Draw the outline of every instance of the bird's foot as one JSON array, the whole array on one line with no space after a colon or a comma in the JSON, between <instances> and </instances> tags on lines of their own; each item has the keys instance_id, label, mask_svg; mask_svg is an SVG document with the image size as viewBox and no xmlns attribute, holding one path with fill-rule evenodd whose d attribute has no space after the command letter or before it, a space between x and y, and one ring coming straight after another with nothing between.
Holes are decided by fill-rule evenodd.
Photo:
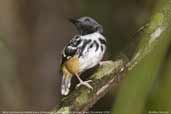
<instances>
[{"instance_id":1,"label":"bird's foot","mask_svg":"<svg viewBox=\"0 0 171 114\"><path fill-rule=\"evenodd\" d=\"M79 86L83 85L93 90L93 87L88 83L91 82L92 82L92 80L89 80L85 81L80 81L80 83L76 85L76 88L81 87Z\"/></svg>"},{"instance_id":2,"label":"bird's foot","mask_svg":"<svg viewBox=\"0 0 171 114\"><path fill-rule=\"evenodd\" d=\"M99 64L100 66L108 62L109 61L100 61Z\"/></svg>"}]
</instances>

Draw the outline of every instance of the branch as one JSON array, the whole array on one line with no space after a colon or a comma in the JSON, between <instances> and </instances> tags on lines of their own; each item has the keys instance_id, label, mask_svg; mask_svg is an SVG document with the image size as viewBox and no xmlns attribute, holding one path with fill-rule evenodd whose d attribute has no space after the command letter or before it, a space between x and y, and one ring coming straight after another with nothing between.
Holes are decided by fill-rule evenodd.
<instances>
[{"instance_id":1,"label":"branch","mask_svg":"<svg viewBox=\"0 0 171 114\"><path fill-rule=\"evenodd\" d=\"M125 66L124 67L125 63L123 63L127 60L122 59L118 59L115 61L104 61L97 70L90 78L94 82L90 85L95 89L91 90L83 86L80 87L74 90L70 95L65 97L61 100L60 109L56 112L57 114L63 112L70 113L68 112L75 111L86 111L90 108L101 98L112 88L118 86L119 82L120 82L124 75L122 75L124 70L123 70Z\"/></svg>"},{"instance_id":2,"label":"branch","mask_svg":"<svg viewBox=\"0 0 171 114\"><path fill-rule=\"evenodd\" d=\"M93 92L85 87L80 87L76 89L69 95L65 97L61 100L61 103L59 109L54 109L53 114L66 113L70 113L76 111L86 111L109 91L114 88L117 88L122 79L126 76L127 72L131 71L142 59L148 55L150 55L150 53L162 40L166 40L171 41L167 38L168 39L162 39L161 35L163 35L163 33L168 34L169 34L169 28L170 12L169 4L168 6L166 2L165 7L165 8L154 11L156 12L152 16L149 22L138 31L138 35L137 37L140 41L139 43L135 42L132 43L136 44L132 47L132 45L128 47L129 49L133 51L130 58L129 59L129 63L127 58L121 57L121 58L114 61L109 61L103 62L103 63L91 77L90 75L90 79L94 81L91 84L94 88ZM126 54L130 51L127 51L125 55L130 56Z\"/></svg>"}]
</instances>

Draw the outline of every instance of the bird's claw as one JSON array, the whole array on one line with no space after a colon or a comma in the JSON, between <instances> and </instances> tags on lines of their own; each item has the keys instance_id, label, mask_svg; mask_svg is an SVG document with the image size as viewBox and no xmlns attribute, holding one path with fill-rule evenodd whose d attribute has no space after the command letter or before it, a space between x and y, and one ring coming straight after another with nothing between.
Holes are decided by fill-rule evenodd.
<instances>
[{"instance_id":1,"label":"bird's claw","mask_svg":"<svg viewBox=\"0 0 171 114\"><path fill-rule=\"evenodd\" d=\"M88 83L93 81L91 80L86 80L88 81L83 81L76 85L76 88L81 87L79 86L83 85L93 90L93 87Z\"/></svg>"}]
</instances>

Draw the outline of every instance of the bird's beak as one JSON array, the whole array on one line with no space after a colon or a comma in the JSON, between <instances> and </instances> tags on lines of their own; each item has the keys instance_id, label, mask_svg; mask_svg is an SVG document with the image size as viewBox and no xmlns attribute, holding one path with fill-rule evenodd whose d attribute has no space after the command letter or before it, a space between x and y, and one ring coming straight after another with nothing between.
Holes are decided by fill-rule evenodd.
<instances>
[{"instance_id":1,"label":"bird's beak","mask_svg":"<svg viewBox=\"0 0 171 114\"><path fill-rule=\"evenodd\" d=\"M76 24L80 22L76 19L70 18L69 21L74 24Z\"/></svg>"}]
</instances>

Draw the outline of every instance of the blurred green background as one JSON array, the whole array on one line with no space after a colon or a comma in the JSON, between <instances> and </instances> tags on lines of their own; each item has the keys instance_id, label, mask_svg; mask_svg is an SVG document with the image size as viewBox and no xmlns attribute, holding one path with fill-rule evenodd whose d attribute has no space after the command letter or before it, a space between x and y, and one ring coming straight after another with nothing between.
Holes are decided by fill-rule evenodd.
<instances>
[{"instance_id":1,"label":"blurred green background","mask_svg":"<svg viewBox=\"0 0 171 114\"><path fill-rule=\"evenodd\" d=\"M121 0L0 0L0 67L0 111L15 110L47 111L54 108L59 102L61 98L60 91L60 83L61 77L59 73L60 54L63 47L76 33L74 26L68 22L68 18L84 16L89 16L94 18L104 26L104 35L106 36L108 43L107 53L105 59L112 59L131 42L134 40L133 37L137 30L148 21L157 0L127 0L129 1ZM150 110L163 110L168 106L162 105L169 101L169 93L171 90L170 85L171 67L169 49L169 50L162 65L160 67L153 85L150 89L149 96L146 101L144 112L148 112ZM111 110L116 98L116 92L111 91L103 98L98 102L95 105L91 110ZM165 94L167 98L162 95Z\"/></svg>"}]
</instances>

